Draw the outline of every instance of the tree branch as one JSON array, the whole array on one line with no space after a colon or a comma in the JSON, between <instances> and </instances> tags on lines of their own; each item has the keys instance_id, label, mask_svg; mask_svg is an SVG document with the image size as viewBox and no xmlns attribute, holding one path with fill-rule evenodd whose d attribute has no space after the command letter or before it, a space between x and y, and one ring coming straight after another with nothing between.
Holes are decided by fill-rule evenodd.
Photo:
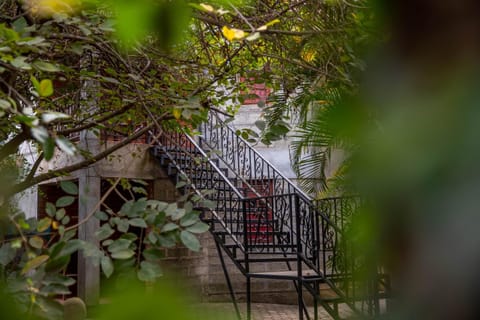
<instances>
[{"instance_id":1,"label":"tree branch","mask_svg":"<svg viewBox=\"0 0 480 320\"><path fill-rule=\"evenodd\" d=\"M29 138L30 138L30 134L28 130L29 129L23 128L23 130L13 138L0 148L0 161L4 160L8 156L17 152L18 148L21 144L22 143Z\"/></svg>"},{"instance_id":2,"label":"tree branch","mask_svg":"<svg viewBox=\"0 0 480 320\"><path fill-rule=\"evenodd\" d=\"M32 168L29 173L25 179L25 180L29 180L33 178L41 163L44 158L44 154L45 153L41 152L37 159L32 167Z\"/></svg>"},{"instance_id":3,"label":"tree branch","mask_svg":"<svg viewBox=\"0 0 480 320\"><path fill-rule=\"evenodd\" d=\"M337 29L312 30L298 31L285 30L277 29L268 29L263 30L254 30L262 34L278 34L292 36L300 36L320 34L331 33L341 32L341 30ZM208 16L197 14L192 15L197 19L205 23L210 25L214 25L219 27L228 26L229 24L228 22L221 20L214 19ZM239 28L245 32L250 32L253 30L247 29L243 29Z\"/></svg>"},{"instance_id":4,"label":"tree branch","mask_svg":"<svg viewBox=\"0 0 480 320\"><path fill-rule=\"evenodd\" d=\"M29 180L25 179L25 180L13 186L5 195L7 199L15 194L20 192L41 182L63 175L70 173L89 166L103 159L112 153L121 148L127 145L131 142L140 137L156 126L157 124L153 123L147 126L146 126L131 136L90 158L71 165L36 176ZM165 115L163 115L157 119L157 121L161 120Z\"/></svg>"},{"instance_id":5,"label":"tree branch","mask_svg":"<svg viewBox=\"0 0 480 320\"><path fill-rule=\"evenodd\" d=\"M62 135L66 135L84 130L89 129L93 127L118 115L120 115L124 113L136 105L133 103L129 104L128 104L121 108L117 110L111 112L107 114L92 122L87 123L81 126L79 126L72 128L57 131L57 134Z\"/></svg>"}]
</instances>

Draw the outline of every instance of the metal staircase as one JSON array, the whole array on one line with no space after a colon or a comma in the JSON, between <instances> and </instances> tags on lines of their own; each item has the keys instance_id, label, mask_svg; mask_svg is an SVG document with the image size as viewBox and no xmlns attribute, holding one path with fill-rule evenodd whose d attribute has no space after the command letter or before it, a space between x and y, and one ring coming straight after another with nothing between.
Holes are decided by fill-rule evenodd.
<instances>
[{"instance_id":1,"label":"metal staircase","mask_svg":"<svg viewBox=\"0 0 480 320\"><path fill-rule=\"evenodd\" d=\"M388 281L379 268L374 267L373 275L366 278L356 276L359 267L364 264L353 258L355 253L354 245L347 241L344 232L356 207L360 205L360 199L355 197L345 198L333 198L315 201L310 198L277 170L231 128L223 120L220 115L212 111L207 122L202 125L199 136L193 137L178 131L166 131L155 138L151 152L171 177L177 181L184 181L184 188L194 192L203 199L203 219L210 224L210 231L215 240L233 302L240 318L236 301L222 252L226 254L246 277L247 307L247 318L250 319L251 290L251 280L257 278L287 280L293 281L297 292L300 319L317 319L319 302L334 319L355 316L373 318L383 310L388 292ZM309 314L304 298L305 292L313 296L313 314ZM271 263L271 270L258 272L254 266L259 263Z\"/></svg>"}]
</instances>

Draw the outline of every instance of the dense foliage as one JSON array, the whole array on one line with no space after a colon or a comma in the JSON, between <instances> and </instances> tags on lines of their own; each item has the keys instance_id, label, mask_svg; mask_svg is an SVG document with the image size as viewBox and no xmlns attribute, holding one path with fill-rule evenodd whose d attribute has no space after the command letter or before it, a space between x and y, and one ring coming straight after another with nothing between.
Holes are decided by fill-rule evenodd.
<instances>
[{"instance_id":1,"label":"dense foliage","mask_svg":"<svg viewBox=\"0 0 480 320\"><path fill-rule=\"evenodd\" d=\"M56 203L47 203L47 217L37 221L27 221L15 207L13 197L32 186L92 165L133 141L151 132L160 132L166 127L195 127L212 107L232 114L248 96L248 88L255 82L264 83L273 93L264 109L264 119L257 122L262 142L268 144L283 137L290 130L291 116L296 113L304 126L310 114L322 109L331 87L352 93L357 88L356 75L364 66L359 53L369 41L370 14L363 0L351 4L345 1L258 1L202 3L181 1L87 1L69 0L47 1L21 1L5 0L0 3L0 177L8 182L0 185L0 206L5 228L1 233L0 264L4 284L20 303L23 312L54 318L58 306L51 298L67 292L73 280L63 275L73 253L79 251L96 260L108 278L118 266L132 266L139 280L150 282L162 274L157 262L163 248L180 243L195 251L200 248L195 234L207 231L193 208L200 197L183 198L181 206L145 199L127 201L119 212L92 211L88 218L102 220L102 227L95 233L102 246L97 247L76 239L77 228L83 221L71 226L66 209L79 193L75 185L64 181L61 185L65 193ZM94 150L82 142L86 134L101 138L113 134L122 139L106 147ZM59 156L67 156L72 160L64 166L44 171L45 163ZM27 163L19 151L26 143L33 148L35 160ZM312 146L306 143L298 148L299 155ZM113 182L108 194L118 187L118 180ZM322 154L333 144L321 145ZM140 229L140 235L131 232L132 227ZM245 134L258 135L251 130Z\"/></svg>"}]
</instances>

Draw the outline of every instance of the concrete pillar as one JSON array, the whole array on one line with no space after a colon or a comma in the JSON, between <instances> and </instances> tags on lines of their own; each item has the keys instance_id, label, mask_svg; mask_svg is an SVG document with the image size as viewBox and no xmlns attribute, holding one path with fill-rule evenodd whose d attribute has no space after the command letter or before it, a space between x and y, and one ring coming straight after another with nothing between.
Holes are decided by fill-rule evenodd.
<instances>
[{"instance_id":1,"label":"concrete pillar","mask_svg":"<svg viewBox=\"0 0 480 320\"><path fill-rule=\"evenodd\" d=\"M99 202L101 197L101 178L96 171L96 164L83 169L79 172L78 178L79 184L79 204L78 217L79 221L83 221L95 208ZM93 263L92 258L86 258L79 251L78 260L78 278L77 282L78 292L78 296L83 299L87 305L95 305L99 303L100 291L100 268L97 263ZM100 221L92 216L87 222L80 225L78 231L78 238L85 241L92 243L98 247L99 243L94 234L100 226ZM87 130L80 133L80 140L79 144L82 149L89 151L92 155L97 154L100 150L100 143L98 137L92 132Z\"/></svg>"},{"instance_id":2,"label":"concrete pillar","mask_svg":"<svg viewBox=\"0 0 480 320\"><path fill-rule=\"evenodd\" d=\"M100 289L100 270L98 264L94 264L91 258L86 258L79 252L78 263L78 296L83 299L87 305L95 305L99 303ZM95 208L100 199L101 192L100 185L101 178L95 174L93 168L87 168L79 177L79 205L78 218L80 222L87 217ZM92 243L98 246L98 242L95 236L96 231L99 227L99 220L92 217L85 223L79 226L78 235L79 239Z\"/></svg>"}]
</instances>

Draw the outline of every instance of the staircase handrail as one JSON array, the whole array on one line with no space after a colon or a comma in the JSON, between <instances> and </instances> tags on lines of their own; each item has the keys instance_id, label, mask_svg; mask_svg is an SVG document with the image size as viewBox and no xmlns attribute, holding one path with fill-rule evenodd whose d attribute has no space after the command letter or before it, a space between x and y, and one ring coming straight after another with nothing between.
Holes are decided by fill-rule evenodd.
<instances>
[{"instance_id":1,"label":"staircase handrail","mask_svg":"<svg viewBox=\"0 0 480 320\"><path fill-rule=\"evenodd\" d=\"M205 152L191 136L185 132L184 132L186 137L189 141L196 149L202 156L202 157L208 161L209 165L213 167L215 170L220 176L228 185L240 199L241 200L245 199L245 198L238 189L223 172L211 159L209 155Z\"/></svg>"},{"instance_id":2,"label":"staircase handrail","mask_svg":"<svg viewBox=\"0 0 480 320\"><path fill-rule=\"evenodd\" d=\"M305 200L309 201L313 201L313 198L311 197L307 194L300 188L296 185L287 177L281 172L269 161L259 153L256 149L251 147L249 143L242 137L242 136L238 135L237 136L241 142L242 141L245 145L249 146L254 153L259 156L262 160L263 161L274 170L277 175L278 175L290 185L300 196L305 198ZM226 128L230 131L236 134L234 129L226 123L225 122L219 115L215 110L211 110L211 111L214 115L223 125Z\"/></svg>"},{"instance_id":3,"label":"staircase handrail","mask_svg":"<svg viewBox=\"0 0 480 320\"><path fill-rule=\"evenodd\" d=\"M207 159L208 164L213 168L216 172L227 184L239 199L241 201L245 199L241 193L231 182L225 175L211 159L203 149L199 146L195 140L182 129L181 132L188 140L188 142L192 144L202 157L203 159ZM211 209L211 212L216 216L218 221L222 226L229 234L233 241L239 246L240 250L245 251L244 245L241 240L240 242L220 217L215 210ZM194 183L190 179L187 173L181 169L174 159L171 159L181 174L186 177L190 180L188 183L192 186L196 194L203 199L207 200L203 194L198 190ZM161 145L158 140L158 136L153 133L154 132L149 132L148 143L152 145L152 137L156 144ZM162 132L163 138L167 139L171 143L179 146L172 138ZM185 151L185 154L192 158L194 157Z\"/></svg>"},{"instance_id":4,"label":"staircase handrail","mask_svg":"<svg viewBox=\"0 0 480 320\"><path fill-rule=\"evenodd\" d=\"M210 110L210 114L213 114L220 124L229 131L237 136L237 138L264 162L279 176L287 183L289 188L292 188L299 197L306 202L310 202L312 206L315 206L316 202L312 197L307 194L274 166L271 162L266 159L241 136L236 134L235 130L222 119L218 113L214 110ZM327 215L317 209L317 213L324 219L338 232L342 232L330 219ZM283 192L277 195L293 193L291 192ZM233 116L230 117L233 118Z\"/></svg>"}]
</instances>

